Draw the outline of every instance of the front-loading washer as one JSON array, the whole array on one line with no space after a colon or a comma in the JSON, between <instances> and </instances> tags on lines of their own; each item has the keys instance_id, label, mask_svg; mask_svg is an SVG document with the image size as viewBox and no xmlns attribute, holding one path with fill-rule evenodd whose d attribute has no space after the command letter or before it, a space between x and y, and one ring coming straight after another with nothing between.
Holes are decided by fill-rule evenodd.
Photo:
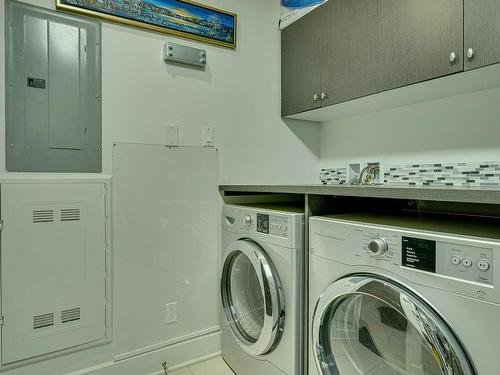
<instances>
[{"instance_id":1,"label":"front-loading washer","mask_svg":"<svg viewBox=\"0 0 500 375\"><path fill-rule=\"evenodd\" d=\"M264 205L257 207L225 205L222 211L222 259L221 263L222 337L222 357L237 375L297 375L302 373L303 343L302 327L303 295L304 219L303 208L283 207Z\"/></svg>"},{"instance_id":2,"label":"front-loading washer","mask_svg":"<svg viewBox=\"0 0 500 375\"><path fill-rule=\"evenodd\" d=\"M492 375L500 373L499 341L500 337L500 307L499 276L497 270L500 266L500 226L498 220L468 217L407 213L387 214L360 214L326 217L314 217L310 219L310 265L309 296L310 316L309 375L354 375L359 374L382 375Z\"/></svg>"}]
</instances>

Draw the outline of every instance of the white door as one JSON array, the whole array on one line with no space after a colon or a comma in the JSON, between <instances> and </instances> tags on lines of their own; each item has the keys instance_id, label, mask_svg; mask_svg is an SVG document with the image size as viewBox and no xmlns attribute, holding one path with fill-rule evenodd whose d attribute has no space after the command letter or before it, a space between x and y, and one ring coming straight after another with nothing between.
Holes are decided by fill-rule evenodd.
<instances>
[{"instance_id":1,"label":"white door","mask_svg":"<svg viewBox=\"0 0 500 375\"><path fill-rule=\"evenodd\" d=\"M234 337L244 351L253 356L265 355L275 349L281 338L283 331L285 315L285 310L283 292L281 284L275 268L271 260L264 250L254 242L249 240L239 240L230 245L225 254L221 282L221 293L225 318L231 328Z\"/></svg>"},{"instance_id":2,"label":"white door","mask_svg":"<svg viewBox=\"0 0 500 375\"><path fill-rule=\"evenodd\" d=\"M355 275L341 279L329 286L320 298L314 311L313 324L313 345L314 359L319 373L323 375L354 375L358 374L381 375L471 375L476 374L470 361L460 342L440 316L424 301L412 292L394 281L371 275Z\"/></svg>"},{"instance_id":3,"label":"white door","mask_svg":"<svg viewBox=\"0 0 500 375\"><path fill-rule=\"evenodd\" d=\"M1 294L2 312L5 322L2 332L2 364L10 363L105 338L106 322L105 318L106 294L105 190L103 183L44 184L26 183L22 184L2 184L1 189L1 214L5 225L1 237Z\"/></svg>"}]
</instances>

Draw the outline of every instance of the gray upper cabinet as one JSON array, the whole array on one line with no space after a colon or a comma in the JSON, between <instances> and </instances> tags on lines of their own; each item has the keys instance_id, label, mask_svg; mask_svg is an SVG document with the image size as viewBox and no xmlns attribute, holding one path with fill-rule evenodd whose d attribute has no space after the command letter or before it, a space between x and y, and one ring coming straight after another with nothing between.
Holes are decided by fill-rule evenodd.
<instances>
[{"instance_id":1,"label":"gray upper cabinet","mask_svg":"<svg viewBox=\"0 0 500 375\"><path fill-rule=\"evenodd\" d=\"M465 69L468 70L500 62L500 0L464 0L464 9L465 61Z\"/></svg>"},{"instance_id":2,"label":"gray upper cabinet","mask_svg":"<svg viewBox=\"0 0 500 375\"><path fill-rule=\"evenodd\" d=\"M344 102L369 95L500 62L500 0L329 0L325 5L321 6L284 30L282 35L282 116L298 115L303 112Z\"/></svg>"},{"instance_id":3,"label":"gray upper cabinet","mask_svg":"<svg viewBox=\"0 0 500 375\"><path fill-rule=\"evenodd\" d=\"M305 17L297 21L285 29L282 33L282 115L285 116L306 111L320 107L321 103L319 97L321 88L320 85L320 55L321 49L320 45L321 27L319 21L321 14L318 8Z\"/></svg>"},{"instance_id":4,"label":"gray upper cabinet","mask_svg":"<svg viewBox=\"0 0 500 375\"><path fill-rule=\"evenodd\" d=\"M323 27L321 33L324 37L324 43L321 53L321 65L322 105L325 106L338 103L377 92L377 0L329 0L321 10L322 18L321 23Z\"/></svg>"},{"instance_id":5,"label":"gray upper cabinet","mask_svg":"<svg viewBox=\"0 0 500 375\"><path fill-rule=\"evenodd\" d=\"M463 0L378 0L378 42L379 90L382 91L411 84L462 71L464 66L463 59Z\"/></svg>"},{"instance_id":6,"label":"gray upper cabinet","mask_svg":"<svg viewBox=\"0 0 500 375\"><path fill-rule=\"evenodd\" d=\"M6 166L8 171L23 172L102 172L101 156L101 27L99 22L56 12L15 1L7 0L6 62Z\"/></svg>"}]
</instances>

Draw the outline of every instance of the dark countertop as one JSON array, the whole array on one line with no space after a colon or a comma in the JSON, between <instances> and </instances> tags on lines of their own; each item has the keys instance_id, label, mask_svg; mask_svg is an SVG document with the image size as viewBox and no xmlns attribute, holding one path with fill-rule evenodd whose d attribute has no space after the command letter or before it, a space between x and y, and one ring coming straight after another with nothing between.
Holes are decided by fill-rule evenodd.
<instances>
[{"instance_id":1,"label":"dark countertop","mask_svg":"<svg viewBox=\"0 0 500 375\"><path fill-rule=\"evenodd\" d=\"M310 195L322 195L343 196L373 198L419 200L449 202L480 203L485 204L500 204L500 187L489 188L484 187L401 187L384 185L370 186L348 185L319 185L220 185L219 189L222 195L237 195L237 193L276 193Z\"/></svg>"}]
</instances>

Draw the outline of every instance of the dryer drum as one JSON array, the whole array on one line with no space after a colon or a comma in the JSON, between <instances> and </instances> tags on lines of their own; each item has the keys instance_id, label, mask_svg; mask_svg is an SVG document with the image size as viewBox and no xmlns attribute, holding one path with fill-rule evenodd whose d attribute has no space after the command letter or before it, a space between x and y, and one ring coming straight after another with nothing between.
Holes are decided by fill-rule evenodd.
<instances>
[{"instance_id":1,"label":"dryer drum","mask_svg":"<svg viewBox=\"0 0 500 375\"><path fill-rule=\"evenodd\" d=\"M354 275L341 279L330 285L320 298L315 308L313 320L313 343L314 359L320 373L326 375L339 375L365 373L376 375L474 375L475 372L467 355L458 339L440 316L425 301L403 286L391 280L372 275Z\"/></svg>"},{"instance_id":2,"label":"dryer drum","mask_svg":"<svg viewBox=\"0 0 500 375\"><path fill-rule=\"evenodd\" d=\"M241 348L250 355L257 356L269 353L279 344L283 331L285 315L284 300L281 283L272 262L263 249L250 240L239 240L230 245L225 254L221 280L221 294L224 314L231 328L232 333Z\"/></svg>"}]
</instances>

